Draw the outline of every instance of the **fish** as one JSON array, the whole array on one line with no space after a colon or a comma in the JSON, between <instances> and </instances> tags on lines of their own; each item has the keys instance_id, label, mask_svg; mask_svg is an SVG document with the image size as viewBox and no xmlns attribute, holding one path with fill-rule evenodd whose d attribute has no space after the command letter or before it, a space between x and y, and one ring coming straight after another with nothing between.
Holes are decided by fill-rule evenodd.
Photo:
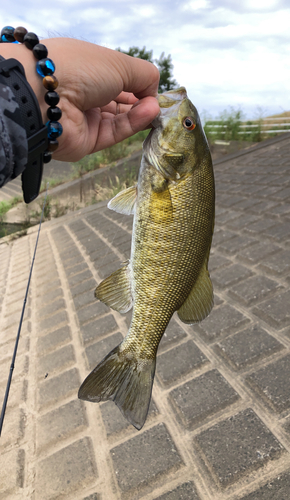
<instances>
[{"instance_id":1,"label":"fish","mask_svg":"<svg viewBox=\"0 0 290 500\"><path fill-rule=\"evenodd\" d=\"M215 197L214 175L210 150L197 110L188 97L184 86L157 95L160 112L152 123L152 129L143 143L143 152L137 184L122 191L107 204L109 208L121 214L134 214L133 223L130 259L97 286L94 296L115 310L125 314L133 307L131 324L124 340L107 355L92 371L83 382L77 395L80 399L92 402L113 400L125 418L138 430L142 428L147 418L155 372L157 350L161 339L171 318L176 311L180 320L186 324L192 324L202 321L210 312L213 306L213 289L208 269L209 256L214 227Z\"/></svg>"}]
</instances>

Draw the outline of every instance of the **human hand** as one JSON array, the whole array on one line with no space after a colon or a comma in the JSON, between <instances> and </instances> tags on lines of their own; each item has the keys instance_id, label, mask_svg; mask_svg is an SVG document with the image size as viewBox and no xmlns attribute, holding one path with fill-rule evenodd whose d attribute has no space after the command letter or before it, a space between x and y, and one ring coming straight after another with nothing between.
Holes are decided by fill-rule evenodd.
<instances>
[{"instance_id":1,"label":"human hand","mask_svg":"<svg viewBox=\"0 0 290 500\"><path fill-rule=\"evenodd\" d=\"M56 90L60 97L59 107L62 111L62 117L60 121L63 127L63 133L58 140L59 146L52 156L56 159L66 161L76 161L87 155L115 144L139 131L148 127L159 111L159 106L155 97L158 91L159 73L154 65L146 61L128 56L122 53L90 43L68 38L53 38L40 41L48 48L48 57L52 59L56 67L55 75L59 81L59 85ZM32 53L24 45L8 44L3 44L5 50L11 51L9 56L2 52L3 57L13 57L19 60L23 65L29 82L37 96L43 116L43 121L47 121L46 112L48 107L44 100L45 91L41 79L37 74L35 69L36 63Z\"/></svg>"}]
</instances>

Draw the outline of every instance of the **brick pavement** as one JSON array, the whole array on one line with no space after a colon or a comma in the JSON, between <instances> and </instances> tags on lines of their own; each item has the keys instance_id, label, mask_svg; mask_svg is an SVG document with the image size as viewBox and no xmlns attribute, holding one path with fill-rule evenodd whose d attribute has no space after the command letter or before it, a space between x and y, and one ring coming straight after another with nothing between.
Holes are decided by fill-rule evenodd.
<instances>
[{"instance_id":1,"label":"brick pavement","mask_svg":"<svg viewBox=\"0 0 290 500\"><path fill-rule=\"evenodd\" d=\"M0 500L29 499L104 500L131 499L154 500L284 500L290 496L290 310L289 306L290 260L289 246L290 232L290 137L285 135L282 139L272 140L246 152L215 162L217 201L216 227L210 264L215 291L215 306L210 316L196 327L184 325L174 316L161 342L152 402L146 424L140 432L131 427L111 401L96 405L79 401L76 396L81 381L105 354L119 342L127 332L131 314L120 315L94 299L93 291L97 282L118 268L129 256L132 218L114 213L101 204L44 224L42 229L3 432L0 442ZM1 272L0 395L2 400L26 285L36 232L33 228L29 235L6 245L0 245Z\"/></svg>"}]
</instances>

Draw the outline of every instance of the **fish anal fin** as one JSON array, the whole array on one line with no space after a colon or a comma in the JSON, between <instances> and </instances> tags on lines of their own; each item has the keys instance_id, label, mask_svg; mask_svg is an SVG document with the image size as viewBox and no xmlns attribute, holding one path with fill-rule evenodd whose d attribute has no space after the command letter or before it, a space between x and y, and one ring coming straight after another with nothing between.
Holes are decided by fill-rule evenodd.
<instances>
[{"instance_id":1,"label":"fish anal fin","mask_svg":"<svg viewBox=\"0 0 290 500\"><path fill-rule=\"evenodd\" d=\"M118 193L115 197L110 200L108 204L108 208L122 214L129 215L134 214L134 206L136 201L137 195L137 186L132 186Z\"/></svg>"},{"instance_id":2,"label":"fish anal fin","mask_svg":"<svg viewBox=\"0 0 290 500\"><path fill-rule=\"evenodd\" d=\"M207 267L207 263L208 259L207 258L194 285L190 293L185 301L178 311L178 315L181 321L188 324L192 324L201 321L208 316L213 306L214 301L213 298L213 289L211 281Z\"/></svg>"},{"instance_id":3,"label":"fish anal fin","mask_svg":"<svg viewBox=\"0 0 290 500\"><path fill-rule=\"evenodd\" d=\"M143 426L146 420L150 403L156 363L156 359L148 360L139 359L131 355L127 355L122 352L120 344L109 353L103 360L87 377L82 384L77 395L80 399L92 402L97 402L109 400L113 400L120 410L123 415L136 429L140 430Z\"/></svg>"},{"instance_id":4,"label":"fish anal fin","mask_svg":"<svg viewBox=\"0 0 290 500\"><path fill-rule=\"evenodd\" d=\"M118 311L122 313L128 312L131 308L133 304L133 299L131 285L129 266L128 262L125 266L114 272L108 277L101 282L98 286L95 291L95 297L113 309Z\"/></svg>"}]
</instances>

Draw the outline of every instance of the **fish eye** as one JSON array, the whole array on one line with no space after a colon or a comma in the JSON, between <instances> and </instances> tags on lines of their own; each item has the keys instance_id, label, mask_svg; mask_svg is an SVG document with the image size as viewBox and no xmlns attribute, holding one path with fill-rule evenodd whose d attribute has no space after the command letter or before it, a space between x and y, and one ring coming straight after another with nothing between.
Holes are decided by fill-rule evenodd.
<instances>
[{"instance_id":1,"label":"fish eye","mask_svg":"<svg viewBox=\"0 0 290 500\"><path fill-rule=\"evenodd\" d=\"M193 121L192 118L188 117L186 117L183 121L183 125L186 129L191 131L192 130L196 127L196 125Z\"/></svg>"}]
</instances>

